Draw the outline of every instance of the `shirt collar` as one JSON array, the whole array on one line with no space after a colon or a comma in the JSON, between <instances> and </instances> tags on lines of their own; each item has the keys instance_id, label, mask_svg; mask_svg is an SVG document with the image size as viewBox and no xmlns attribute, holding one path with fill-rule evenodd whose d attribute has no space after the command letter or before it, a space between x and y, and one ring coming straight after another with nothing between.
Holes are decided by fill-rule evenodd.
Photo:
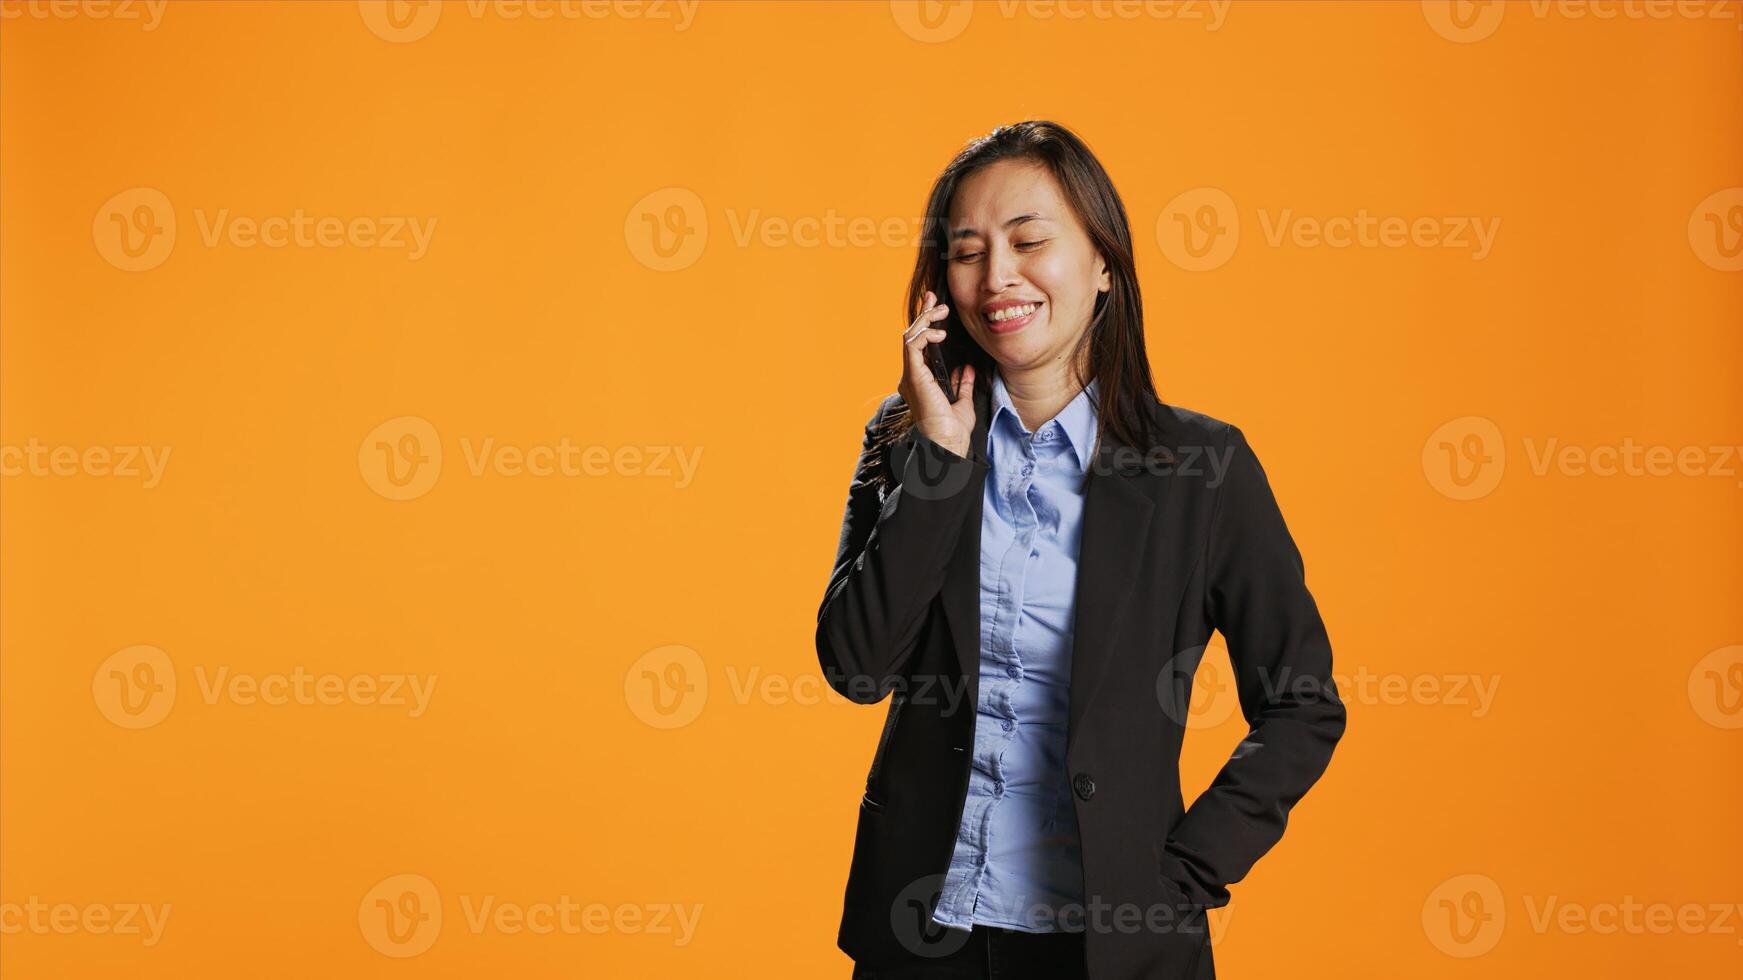
<instances>
[{"instance_id":1,"label":"shirt collar","mask_svg":"<svg viewBox=\"0 0 1743 980\"><path fill-rule=\"evenodd\" d=\"M1072 399L1048 425L1057 421L1065 433L1077 457L1080 467L1087 468L1097 432L1098 419L1093 400L1099 392L1098 380L1093 380ZM993 413L989 426L996 426L1000 415L1007 412L1019 431L1027 431L1013 405L1000 372L995 369L993 373L992 398Z\"/></svg>"}]
</instances>

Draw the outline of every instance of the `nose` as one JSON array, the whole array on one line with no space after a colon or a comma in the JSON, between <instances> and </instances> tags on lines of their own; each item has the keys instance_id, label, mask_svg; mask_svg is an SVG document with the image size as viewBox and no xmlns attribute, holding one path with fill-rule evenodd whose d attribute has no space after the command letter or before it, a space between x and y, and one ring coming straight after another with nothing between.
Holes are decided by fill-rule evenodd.
<instances>
[{"instance_id":1,"label":"nose","mask_svg":"<svg viewBox=\"0 0 1743 980\"><path fill-rule=\"evenodd\" d=\"M989 248L986 256L984 289L987 294L996 294L1005 288L1018 282L1019 278L1017 274L1018 256L1013 249L1003 244L998 244Z\"/></svg>"}]
</instances>

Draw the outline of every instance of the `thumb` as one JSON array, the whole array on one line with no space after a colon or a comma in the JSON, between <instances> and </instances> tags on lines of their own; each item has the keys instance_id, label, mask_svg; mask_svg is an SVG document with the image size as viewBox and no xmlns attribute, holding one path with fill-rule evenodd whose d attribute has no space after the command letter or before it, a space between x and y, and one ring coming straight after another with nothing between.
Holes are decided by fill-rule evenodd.
<instances>
[{"instance_id":1,"label":"thumb","mask_svg":"<svg viewBox=\"0 0 1743 980\"><path fill-rule=\"evenodd\" d=\"M966 404L969 416L972 420L974 408L972 398L974 387L975 370L972 364L966 364L961 367L956 387L957 399L955 407L959 408Z\"/></svg>"}]
</instances>

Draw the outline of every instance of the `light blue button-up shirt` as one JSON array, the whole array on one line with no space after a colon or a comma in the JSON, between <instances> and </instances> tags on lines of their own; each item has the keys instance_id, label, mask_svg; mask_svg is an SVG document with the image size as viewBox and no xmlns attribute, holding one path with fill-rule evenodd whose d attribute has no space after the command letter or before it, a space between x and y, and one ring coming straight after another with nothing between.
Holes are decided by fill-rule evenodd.
<instances>
[{"instance_id":1,"label":"light blue button-up shirt","mask_svg":"<svg viewBox=\"0 0 1743 980\"><path fill-rule=\"evenodd\" d=\"M1080 915L1061 923L1060 911L1083 902L1079 834L1065 757L1077 571L1084 500L1079 488L1094 448L1098 419L1091 399L1098 389L1094 381L1035 433L1027 431L995 368L987 449L991 467L986 479L981 532L979 693L968 791L953 855L933 918L941 925L966 930L976 923L1029 932L1081 929Z\"/></svg>"}]
</instances>

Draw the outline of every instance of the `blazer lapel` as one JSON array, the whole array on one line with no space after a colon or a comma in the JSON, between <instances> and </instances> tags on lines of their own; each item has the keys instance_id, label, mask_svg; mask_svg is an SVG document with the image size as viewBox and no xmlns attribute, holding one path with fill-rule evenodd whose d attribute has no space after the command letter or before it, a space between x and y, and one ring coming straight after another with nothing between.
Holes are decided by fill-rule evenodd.
<instances>
[{"instance_id":1,"label":"blazer lapel","mask_svg":"<svg viewBox=\"0 0 1743 980\"><path fill-rule=\"evenodd\" d=\"M1112 649L1134 590L1153 513L1173 482L1167 479L1147 479L1143 467L1130 458L1120 467L1115 466L1115 450L1129 447L1105 426L1086 489L1077 576L1067 735L1077 730L1111 659Z\"/></svg>"},{"instance_id":2,"label":"blazer lapel","mask_svg":"<svg viewBox=\"0 0 1743 980\"><path fill-rule=\"evenodd\" d=\"M1127 445L1108 428L1098 425L1102 435L1087 484L1077 578L1068 730L1076 730L1105 673L1123 615L1133 593L1153 513L1165 501L1172 479L1147 479L1144 468L1129 458L1123 468L1115 465L1117 450ZM942 585L942 603L969 699L969 711L977 708L981 642L980 601L980 544L987 471L979 471L963 491L974 495ZM975 385L976 422L971 437L971 454L986 462L990 409L990 385Z\"/></svg>"},{"instance_id":3,"label":"blazer lapel","mask_svg":"<svg viewBox=\"0 0 1743 980\"><path fill-rule=\"evenodd\" d=\"M985 482L990 470L977 468L975 476L962 491L973 496L954 554L948 564L942 591L943 605L969 699L966 707L972 712L977 707L980 642L980 544L984 505ZM971 457L990 463L987 456L991 407L991 378L982 383L978 376L973 395L976 419L970 445Z\"/></svg>"}]
</instances>

